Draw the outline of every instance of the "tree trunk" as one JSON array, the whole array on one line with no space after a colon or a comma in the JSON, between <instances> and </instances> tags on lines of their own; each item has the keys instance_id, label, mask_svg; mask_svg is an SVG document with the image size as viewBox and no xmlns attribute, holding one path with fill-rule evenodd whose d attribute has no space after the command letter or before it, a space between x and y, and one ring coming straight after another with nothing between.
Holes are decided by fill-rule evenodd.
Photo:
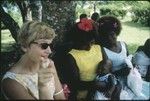
<instances>
[{"instance_id":1,"label":"tree trunk","mask_svg":"<svg viewBox=\"0 0 150 101\"><path fill-rule=\"evenodd\" d=\"M15 21L10 15L6 13L1 5L0 5L1 19L1 20L6 27L10 30L12 36L17 43L17 37L18 31L20 28L17 22L15 22Z\"/></svg>"},{"instance_id":2,"label":"tree trunk","mask_svg":"<svg viewBox=\"0 0 150 101\"><path fill-rule=\"evenodd\" d=\"M56 34L57 34L57 36L54 41L54 44L60 44L64 42L64 37L67 32L71 27L72 23L74 23L75 19L75 13L76 3L73 1L58 1L51 0L47 1L42 1L43 9L42 14L43 12L42 17L43 15L42 20L43 21L47 23L54 29Z\"/></svg>"},{"instance_id":3,"label":"tree trunk","mask_svg":"<svg viewBox=\"0 0 150 101\"><path fill-rule=\"evenodd\" d=\"M29 21L32 20L31 12L30 7L29 1L23 1L17 0L16 3L18 6L20 10L22 17L23 22Z\"/></svg>"},{"instance_id":4,"label":"tree trunk","mask_svg":"<svg viewBox=\"0 0 150 101\"><path fill-rule=\"evenodd\" d=\"M42 5L41 0L30 0L30 5L32 13L32 19L35 20L40 21L41 23L42 19Z\"/></svg>"},{"instance_id":5,"label":"tree trunk","mask_svg":"<svg viewBox=\"0 0 150 101\"><path fill-rule=\"evenodd\" d=\"M96 12L96 2L94 2L93 7L94 5L93 9L94 7L94 12Z\"/></svg>"}]
</instances>

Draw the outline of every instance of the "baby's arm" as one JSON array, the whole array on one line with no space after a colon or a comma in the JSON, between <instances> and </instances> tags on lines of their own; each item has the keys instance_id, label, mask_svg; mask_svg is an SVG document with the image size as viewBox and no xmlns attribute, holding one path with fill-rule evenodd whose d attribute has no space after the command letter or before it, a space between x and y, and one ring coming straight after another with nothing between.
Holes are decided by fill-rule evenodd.
<instances>
[{"instance_id":1,"label":"baby's arm","mask_svg":"<svg viewBox=\"0 0 150 101\"><path fill-rule=\"evenodd\" d=\"M127 76L129 73L131 69L132 68L128 68L127 66L125 66L119 70L113 72L114 75L119 76Z\"/></svg>"},{"instance_id":2,"label":"baby's arm","mask_svg":"<svg viewBox=\"0 0 150 101\"><path fill-rule=\"evenodd\" d=\"M107 97L111 97L113 92L114 92L116 83L116 80L114 75L109 75L108 78L108 82L107 86L108 90L105 94Z\"/></svg>"},{"instance_id":3,"label":"baby's arm","mask_svg":"<svg viewBox=\"0 0 150 101\"><path fill-rule=\"evenodd\" d=\"M99 92L104 92L108 90L107 87L107 85L105 81L96 81L96 90L101 91Z\"/></svg>"}]
</instances>

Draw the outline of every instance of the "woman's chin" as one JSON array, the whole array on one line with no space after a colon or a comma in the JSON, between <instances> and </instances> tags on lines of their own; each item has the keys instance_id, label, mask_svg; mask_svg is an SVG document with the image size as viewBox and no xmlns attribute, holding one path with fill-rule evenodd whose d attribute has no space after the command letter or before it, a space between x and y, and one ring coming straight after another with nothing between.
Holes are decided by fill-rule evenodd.
<instances>
[{"instance_id":1,"label":"woman's chin","mask_svg":"<svg viewBox=\"0 0 150 101\"><path fill-rule=\"evenodd\" d=\"M45 57L41 57L41 61L47 61L48 57L46 55Z\"/></svg>"}]
</instances>

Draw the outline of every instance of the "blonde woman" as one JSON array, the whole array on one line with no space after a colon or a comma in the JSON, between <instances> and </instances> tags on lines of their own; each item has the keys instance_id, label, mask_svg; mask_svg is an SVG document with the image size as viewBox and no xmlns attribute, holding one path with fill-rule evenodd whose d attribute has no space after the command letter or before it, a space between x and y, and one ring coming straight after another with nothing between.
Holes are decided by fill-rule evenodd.
<instances>
[{"instance_id":1,"label":"blonde woman","mask_svg":"<svg viewBox=\"0 0 150 101\"><path fill-rule=\"evenodd\" d=\"M54 30L47 25L41 22L34 21L30 21L25 23L24 23L21 29L20 30L18 37L18 42L21 46L21 48L24 52L24 54L20 59L4 76L2 80L2 87L3 95L4 95L6 99L39 99L53 100L56 99L65 99L62 87L59 80L53 61L50 59L48 59L49 54L51 54L51 50L50 45L52 41L55 36L55 34Z\"/></svg>"}]
</instances>

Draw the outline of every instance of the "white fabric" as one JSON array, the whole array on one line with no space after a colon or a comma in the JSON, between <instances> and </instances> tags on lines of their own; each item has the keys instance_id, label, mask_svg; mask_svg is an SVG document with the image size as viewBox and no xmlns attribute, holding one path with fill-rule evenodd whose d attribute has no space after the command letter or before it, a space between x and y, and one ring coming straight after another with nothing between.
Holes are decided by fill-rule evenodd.
<instances>
[{"instance_id":1,"label":"white fabric","mask_svg":"<svg viewBox=\"0 0 150 101\"><path fill-rule=\"evenodd\" d=\"M140 98L146 99L145 95L143 95L142 90L143 81L141 77L141 75L138 71L137 68L134 68L131 62L132 61L132 57L134 56L130 55L125 59L125 61L129 68L131 68L129 75L127 77L127 83L129 87L139 99Z\"/></svg>"},{"instance_id":2,"label":"white fabric","mask_svg":"<svg viewBox=\"0 0 150 101\"><path fill-rule=\"evenodd\" d=\"M104 94L98 91L97 90L94 96L94 100L108 100L108 98L106 98Z\"/></svg>"},{"instance_id":3,"label":"white fabric","mask_svg":"<svg viewBox=\"0 0 150 101\"><path fill-rule=\"evenodd\" d=\"M129 87L130 88L131 88L135 95L136 94L137 96L141 96L142 94L142 86L143 82L140 74L136 68L132 68L128 76L127 77L127 83ZM133 81L134 81L134 82L133 83Z\"/></svg>"},{"instance_id":4,"label":"white fabric","mask_svg":"<svg viewBox=\"0 0 150 101\"><path fill-rule=\"evenodd\" d=\"M135 96L134 95L133 93L128 93L132 91L127 92L129 91L126 91L129 89L124 90L126 89L122 89L120 95L120 99L125 100L133 100L131 99Z\"/></svg>"},{"instance_id":5,"label":"white fabric","mask_svg":"<svg viewBox=\"0 0 150 101\"><path fill-rule=\"evenodd\" d=\"M115 71L120 69L124 66L122 66L125 62L125 58L127 57L127 53L126 49L125 44L124 42L120 42L121 44L121 52L119 53L114 52L104 47L104 49L108 57L112 62L113 63L112 66L113 64L112 71Z\"/></svg>"},{"instance_id":6,"label":"white fabric","mask_svg":"<svg viewBox=\"0 0 150 101\"><path fill-rule=\"evenodd\" d=\"M142 91L141 95L137 96L132 93L132 91L127 88L123 89L122 90L120 95L120 99L123 100L149 100L150 98L150 82L143 81L142 86ZM137 84L136 83L136 85L137 85Z\"/></svg>"},{"instance_id":7,"label":"white fabric","mask_svg":"<svg viewBox=\"0 0 150 101\"><path fill-rule=\"evenodd\" d=\"M110 76L114 76L115 80L114 82L116 86L117 82L117 80L113 74L109 73L107 74L106 74L102 76L100 75L96 76L96 81L103 81L107 83L108 83L108 77Z\"/></svg>"},{"instance_id":8,"label":"white fabric","mask_svg":"<svg viewBox=\"0 0 150 101\"><path fill-rule=\"evenodd\" d=\"M127 88L121 90L120 96L120 100L149 100L150 98L150 82L143 81L142 88L142 94L144 95L138 96L134 95L131 90L130 90ZM108 100L108 98L107 98L103 95L104 94L98 91L97 90L94 96L94 100Z\"/></svg>"},{"instance_id":9,"label":"white fabric","mask_svg":"<svg viewBox=\"0 0 150 101\"><path fill-rule=\"evenodd\" d=\"M143 81L142 88L142 92L144 96L145 96L147 100L150 99L150 82Z\"/></svg>"},{"instance_id":10,"label":"white fabric","mask_svg":"<svg viewBox=\"0 0 150 101\"><path fill-rule=\"evenodd\" d=\"M149 99L150 97L148 94L147 96L147 92L150 92L150 88L149 83L142 83L142 91L141 95L136 96L138 95L136 95L127 87L126 82L127 81L126 78L123 78L119 76L119 78L118 76L120 82L122 82L123 86L123 88L120 95L120 99L123 100L135 100L140 99L138 100L142 99L146 100L144 99ZM124 64L126 64L127 53L126 48L124 42L119 42L121 43L121 47L122 49L120 53L117 53L110 50L106 48L104 48L105 51L108 57L112 62L113 65L112 70L114 71L118 70L122 68ZM130 81L134 82L134 80L129 81L132 82ZM130 68L131 67L130 65L132 64L129 64ZM137 85L138 85L138 83L134 84Z\"/></svg>"},{"instance_id":11,"label":"white fabric","mask_svg":"<svg viewBox=\"0 0 150 101\"><path fill-rule=\"evenodd\" d=\"M105 75L102 75L104 76L99 75L96 77L96 81L103 81L108 82L108 76L112 74L109 73Z\"/></svg>"}]
</instances>

